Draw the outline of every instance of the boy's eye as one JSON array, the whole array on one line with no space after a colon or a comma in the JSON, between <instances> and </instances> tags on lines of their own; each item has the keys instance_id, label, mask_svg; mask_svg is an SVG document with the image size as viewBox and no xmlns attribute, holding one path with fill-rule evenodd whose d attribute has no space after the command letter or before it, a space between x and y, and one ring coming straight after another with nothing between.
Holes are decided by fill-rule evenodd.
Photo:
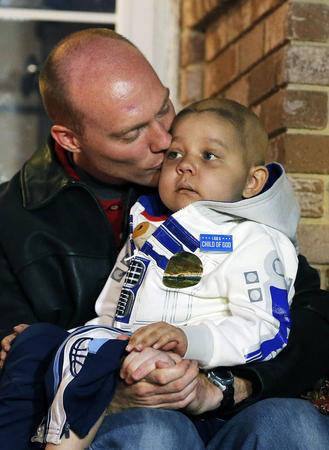
<instances>
[{"instance_id":1,"label":"boy's eye","mask_svg":"<svg viewBox=\"0 0 329 450\"><path fill-rule=\"evenodd\" d=\"M179 151L172 150L168 150L166 154L166 158L172 160L174 160L182 157L181 153L177 152Z\"/></svg>"},{"instance_id":2,"label":"boy's eye","mask_svg":"<svg viewBox=\"0 0 329 450\"><path fill-rule=\"evenodd\" d=\"M207 151L206 150L203 154L203 158L206 160L213 160L217 158L217 157L214 153Z\"/></svg>"}]
</instances>

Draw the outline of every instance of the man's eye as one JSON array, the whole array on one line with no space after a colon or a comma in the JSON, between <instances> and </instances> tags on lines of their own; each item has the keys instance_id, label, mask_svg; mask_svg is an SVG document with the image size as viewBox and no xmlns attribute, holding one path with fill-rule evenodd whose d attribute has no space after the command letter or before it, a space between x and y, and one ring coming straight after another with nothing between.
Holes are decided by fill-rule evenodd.
<instances>
[{"instance_id":1,"label":"man's eye","mask_svg":"<svg viewBox=\"0 0 329 450\"><path fill-rule=\"evenodd\" d=\"M140 129L136 129L136 130L130 132L120 137L123 142L129 143L134 141L139 137L140 133Z\"/></svg>"},{"instance_id":2,"label":"man's eye","mask_svg":"<svg viewBox=\"0 0 329 450\"><path fill-rule=\"evenodd\" d=\"M172 160L174 160L182 157L182 155L177 151L172 150L168 150L166 154L166 158Z\"/></svg>"},{"instance_id":3,"label":"man's eye","mask_svg":"<svg viewBox=\"0 0 329 450\"><path fill-rule=\"evenodd\" d=\"M207 151L206 150L203 154L203 158L206 160L212 160L217 159L217 157L214 153Z\"/></svg>"},{"instance_id":4,"label":"man's eye","mask_svg":"<svg viewBox=\"0 0 329 450\"><path fill-rule=\"evenodd\" d=\"M157 117L162 117L168 113L170 109L170 102L168 101L164 107L162 109L157 115Z\"/></svg>"}]
</instances>

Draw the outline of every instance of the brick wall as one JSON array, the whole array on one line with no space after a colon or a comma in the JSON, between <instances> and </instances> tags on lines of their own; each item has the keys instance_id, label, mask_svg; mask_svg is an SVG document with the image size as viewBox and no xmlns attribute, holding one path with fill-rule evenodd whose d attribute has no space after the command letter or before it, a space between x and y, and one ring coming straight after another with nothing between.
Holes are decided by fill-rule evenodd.
<instances>
[{"instance_id":1,"label":"brick wall","mask_svg":"<svg viewBox=\"0 0 329 450\"><path fill-rule=\"evenodd\" d=\"M225 96L236 100L252 108L261 118L270 136L269 160L275 160L284 164L291 178L301 206L302 218L299 229L300 250L320 272L323 287L329 288L329 204L328 199L329 177L329 132L328 105L329 83L329 0L181 0L181 39L180 100L183 105L206 96Z\"/></svg>"}]
</instances>

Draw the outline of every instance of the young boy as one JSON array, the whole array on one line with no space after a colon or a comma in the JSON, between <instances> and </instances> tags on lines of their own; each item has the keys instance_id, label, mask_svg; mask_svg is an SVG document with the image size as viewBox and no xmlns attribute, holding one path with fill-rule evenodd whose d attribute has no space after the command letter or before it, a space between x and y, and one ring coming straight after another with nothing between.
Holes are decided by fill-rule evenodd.
<instances>
[{"instance_id":1,"label":"young boy","mask_svg":"<svg viewBox=\"0 0 329 450\"><path fill-rule=\"evenodd\" d=\"M294 293L293 286L298 263L294 246L299 210L290 185L279 164L264 165L268 139L257 117L245 107L227 99L209 99L192 104L179 113L172 127L172 143L166 153L159 182L159 196L143 196L133 207L131 213L131 238L120 254L117 263L96 303L97 318L75 331L62 346L56 355L53 376L56 381L54 389L55 399L48 416L45 433L47 442L59 443L62 435L69 427L82 438L94 422L73 425L66 403L81 378L92 371L98 362L90 363L90 357L99 354L104 365L105 345L116 339L130 339L126 349L130 354L124 362L120 375L129 384L144 377L155 368L156 360L167 357L160 351L150 358L146 348L170 350L181 357L197 360L201 369L233 365L272 358L286 345L290 328L289 305ZM95 410L103 411L110 397L97 387L101 399ZM112 345L108 353L112 360L109 364L109 375L119 364L113 364ZM133 333L132 337L122 336L122 332ZM120 360L123 353L119 352L115 357Z\"/></svg>"}]
</instances>

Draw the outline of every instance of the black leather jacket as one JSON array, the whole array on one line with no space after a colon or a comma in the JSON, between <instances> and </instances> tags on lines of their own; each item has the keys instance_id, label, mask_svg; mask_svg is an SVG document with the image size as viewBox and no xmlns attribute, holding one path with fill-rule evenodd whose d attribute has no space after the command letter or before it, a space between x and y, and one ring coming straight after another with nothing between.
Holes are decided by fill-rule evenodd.
<instances>
[{"instance_id":1,"label":"black leather jacket","mask_svg":"<svg viewBox=\"0 0 329 450\"><path fill-rule=\"evenodd\" d=\"M53 150L53 142L49 141L48 145L36 152L17 174L7 183L0 186L0 337L6 335L13 326L19 323L48 322L68 328L80 325L95 316L94 303L108 276L117 256L117 247L110 224L94 195L84 183L69 178L57 159ZM126 212L137 197L137 193L134 188L127 188Z\"/></svg>"},{"instance_id":2,"label":"black leather jacket","mask_svg":"<svg viewBox=\"0 0 329 450\"><path fill-rule=\"evenodd\" d=\"M12 180L0 186L0 337L6 335L15 324L22 323L48 322L68 328L82 324L94 316L94 303L104 284L115 261L117 253L112 229L97 200L86 184L70 179L56 159L51 143L36 152ZM245 403L268 396L297 395L309 387L329 370L329 292L319 290L319 278L316 271L309 266L305 258L301 257L295 288L296 293L292 306L292 329L287 346L274 360L235 367L233 373L252 380L255 394ZM141 192L135 188L127 188L126 212Z\"/></svg>"}]
</instances>

